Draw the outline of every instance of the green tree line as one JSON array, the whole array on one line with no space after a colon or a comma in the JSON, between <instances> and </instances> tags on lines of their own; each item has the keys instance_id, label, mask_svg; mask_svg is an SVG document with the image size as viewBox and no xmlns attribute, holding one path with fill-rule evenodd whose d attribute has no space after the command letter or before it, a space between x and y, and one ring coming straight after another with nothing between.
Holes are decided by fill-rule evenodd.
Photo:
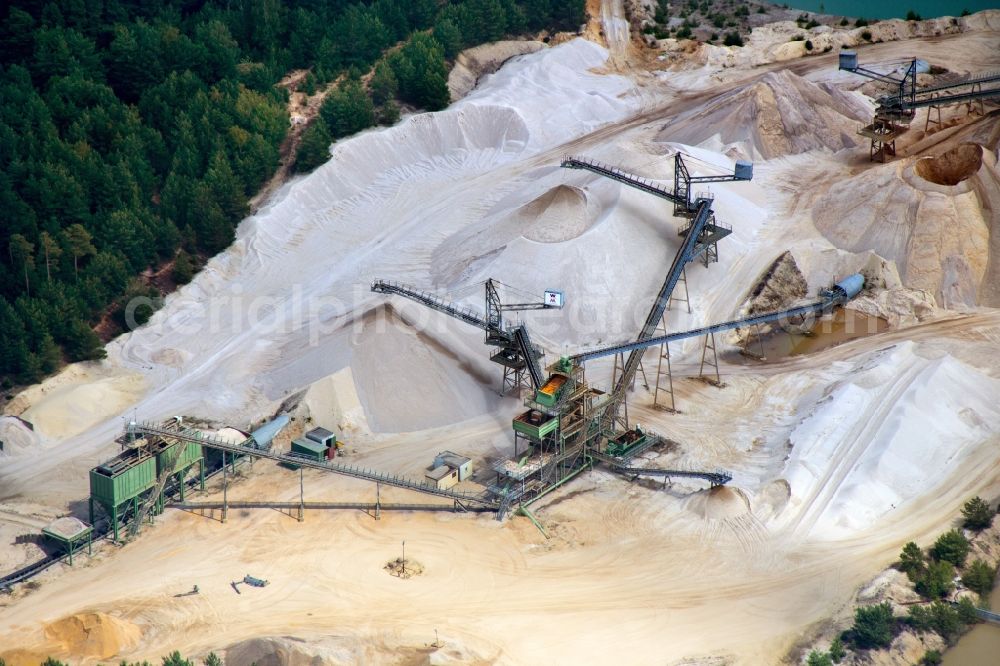
<instances>
[{"instance_id":1,"label":"green tree line","mask_svg":"<svg viewBox=\"0 0 1000 666\"><path fill-rule=\"evenodd\" d=\"M343 0L207 0L203 2L128 0L13 1L4 4L0 26L0 382L34 383L64 362L100 358L105 354L94 327L99 323L122 326L122 310L132 296L159 294L137 276L174 260L173 278L180 283L190 280L200 261L228 246L251 197L278 166L280 145L288 130L287 92L275 85L290 68L311 68L311 85L350 74L303 146L313 161L324 159L329 140L399 116L397 100L430 110L448 104L445 61L466 46L525 30L576 28L584 20L583 0L380 0L350 3ZM381 58L385 63L367 87L356 73L370 70ZM151 314L148 310L136 313L139 324Z\"/></svg>"}]
</instances>

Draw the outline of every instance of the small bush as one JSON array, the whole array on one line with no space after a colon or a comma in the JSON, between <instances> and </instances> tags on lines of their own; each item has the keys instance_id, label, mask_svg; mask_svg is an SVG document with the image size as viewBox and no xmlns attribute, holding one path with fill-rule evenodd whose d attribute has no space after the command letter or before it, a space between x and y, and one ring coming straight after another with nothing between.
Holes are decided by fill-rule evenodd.
<instances>
[{"instance_id":1,"label":"small bush","mask_svg":"<svg viewBox=\"0 0 1000 666\"><path fill-rule=\"evenodd\" d=\"M741 47L745 44L742 38L737 32L730 32L725 35L723 42L725 46L736 46Z\"/></svg>"},{"instance_id":2,"label":"small bush","mask_svg":"<svg viewBox=\"0 0 1000 666\"><path fill-rule=\"evenodd\" d=\"M714 41L718 40L719 37L717 33L712 33L709 39L710 42L714 42Z\"/></svg>"},{"instance_id":3,"label":"small bush","mask_svg":"<svg viewBox=\"0 0 1000 666\"><path fill-rule=\"evenodd\" d=\"M811 40L806 40L804 46L807 51L809 51L813 50L814 46Z\"/></svg>"},{"instance_id":4,"label":"small bush","mask_svg":"<svg viewBox=\"0 0 1000 666\"><path fill-rule=\"evenodd\" d=\"M859 17L855 22L855 27L864 27L869 25L869 23L865 18L861 17Z\"/></svg>"},{"instance_id":5,"label":"small bush","mask_svg":"<svg viewBox=\"0 0 1000 666\"><path fill-rule=\"evenodd\" d=\"M906 21L918 21L922 20L920 14L916 12L912 9L909 9L906 15Z\"/></svg>"},{"instance_id":6,"label":"small bush","mask_svg":"<svg viewBox=\"0 0 1000 666\"><path fill-rule=\"evenodd\" d=\"M961 511L964 518L963 526L976 531L988 528L991 526L994 514L989 505L981 498L976 496L965 503Z\"/></svg>"},{"instance_id":7,"label":"small bush","mask_svg":"<svg viewBox=\"0 0 1000 666\"><path fill-rule=\"evenodd\" d=\"M764 6L760 5L759 7L758 5L757 13L760 14L766 14L767 12Z\"/></svg>"},{"instance_id":8,"label":"small bush","mask_svg":"<svg viewBox=\"0 0 1000 666\"><path fill-rule=\"evenodd\" d=\"M963 8L962 12L961 12L960 16L963 17L971 15L971 13L967 8Z\"/></svg>"},{"instance_id":9,"label":"small bush","mask_svg":"<svg viewBox=\"0 0 1000 666\"><path fill-rule=\"evenodd\" d=\"M844 16L839 23L840 26L847 26L849 23L848 19Z\"/></svg>"},{"instance_id":10,"label":"small bush","mask_svg":"<svg viewBox=\"0 0 1000 666\"><path fill-rule=\"evenodd\" d=\"M867 41L871 41L872 37L872 35L869 30L868 32L867 30L862 32L861 36L863 40Z\"/></svg>"},{"instance_id":11,"label":"small bush","mask_svg":"<svg viewBox=\"0 0 1000 666\"><path fill-rule=\"evenodd\" d=\"M686 25L678 29L675 35L677 39L689 39L692 33L690 28Z\"/></svg>"},{"instance_id":12,"label":"small bush","mask_svg":"<svg viewBox=\"0 0 1000 666\"><path fill-rule=\"evenodd\" d=\"M831 660L835 663L840 663L846 656L846 652L841 638L838 636L832 641L829 653Z\"/></svg>"},{"instance_id":13,"label":"small bush","mask_svg":"<svg viewBox=\"0 0 1000 666\"><path fill-rule=\"evenodd\" d=\"M856 609L854 623L851 630L852 641L860 648L867 649L888 646L892 640L895 621L890 604L886 602L875 605L863 606Z\"/></svg>"},{"instance_id":14,"label":"small bush","mask_svg":"<svg viewBox=\"0 0 1000 666\"><path fill-rule=\"evenodd\" d=\"M830 52L832 49L833 48L832 45L826 45L828 46L824 47L823 52L824 53Z\"/></svg>"},{"instance_id":15,"label":"small bush","mask_svg":"<svg viewBox=\"0 0 1000 666\"><path fill-rule=\"evenodd\" d=\"M934 561L929 563L926 570L915 582L915 590L925 598L934 599L944 598L953 590L954 569L950 563L943 561Z\"/></svg>"},{"instance_id":16,"label":"small bush","mask_svg":"<svg viewBox=\"0 0 1000 666\"><path fill-rule=\"evenodd\" d=\"M828 654L814 650L808 655L806 664L809 666L833 666L832 660Z\"/></svg>"},{"instance_id":17,"label":"small bush","mask_svg":"<svg viewBox=\"0 0 1000 666\"><path fill-rule=\"evenodd\" d=\"M930 549L930 553L936 560L948 562L959 568L963 567L970 548L968 540L957 530L951 530L941 535Z\"/></svg>"},{"instance_id":18,"label":"small bush","mask_svg":"<svg viewBox=\"0 0 1000 666\"><path fill-rule=\"evenodd\" d=\"M940 651L936 650L927 650L919 662L920 666L939 666L943 661L943 657Z\"/></svg>"},{"instance_id":19,"label":"small bush","mask_svg":"<svg viewBox=\"0 0 1000 666\"><path fill-rule=\"evenodd\" d=\"M996 570L991 566L982 560L978 559L971 563L967 569L963 574L961 580L963 585L981 596L985 596L991 591L993 587Z\"/></svg>"},{"instance_id":20,"label":"small bush","mask_svg":"<svg viewBox=\"0 0 1000 666\"><path fill-rule=\"evenodd\" d=\"M812 19L806 24L806 28L809 29L816 27L817 27L821 24L820 23L814 19Z\"/></svg>"}]
</instances>

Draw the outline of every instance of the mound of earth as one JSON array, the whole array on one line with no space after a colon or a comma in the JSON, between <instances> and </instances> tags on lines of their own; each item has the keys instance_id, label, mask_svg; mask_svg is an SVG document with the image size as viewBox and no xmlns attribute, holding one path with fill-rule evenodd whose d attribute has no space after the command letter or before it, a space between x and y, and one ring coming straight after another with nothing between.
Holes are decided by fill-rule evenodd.
<instances>
[{"instance_id":1,"label":"mound of earth","mask_svg":"<svg viewBox=\"0 0 1000 666\"><path fill-rule=\"evenodd\" d=\"M907 287L926 291L933 295L939 305L947 308L977 305L984 301L980 291L992 281L986 278L992 255L1000 258L998 239L990 237L990 230L1000 216L1000 177L993 154L969 148L967 143L939 157L914 163L900 162L875 167L835 184L818 200L812 211L814 224L829 241L839 248L857 253L871 251L896 264L903 284ZM940 185L928 179L928 174L939 180L958 180L957 185ZM969 168L979 163L975 173L968 174ZM997 270L993 260L991 270Z\"/></svg>"},{"instance_id":2,"label":"mound of earth","mask_svg":"<svg viewBox=\"0 0 1000 666\"><path fill-rule=\"evenodd\" d=\"M17 454L28 451L38 444L38 436L26 423L19 418L10 416L0 416L0 456Z\"/></svg>"},{"instance_id":3,"label":"mound of earth","mask_svg":"<svg viewBox=\"0 0 1000 666\"><path fill-rule=\"evenodd\" d=\"M750 86L739 88L717 98L714 102L685 115L676 122L668 124L660 133L659 139L696 145L712 143L716 148L735 144L746 157L753 159L767 159L819 149L837 150L857 147L856 132L858 124L870 120L871 110L860 94L842 91L829 84L815 84L787 70L769 73Z\"/></svg>"},{"instance_id":4,"label":"mound of earth","mask_svg":"<svg viewBox=\"0 0 1000 666\"><path fill-rule=\"evenodd\" d=\"M787 306L797 299L806 296L808 286L792 255L789 251L785 251L769 267L750 294L742 311L749 315L772 312Z\"/></svg>"},{"instance_id":5,"label":"mound of earth","mask_svg":"<svg viewBox=\"0 0 1000 666\"><path fill-rule=\"evenodd\" d=\"M587 214L587 202L585 193L578 188L566 185L558 185L519 209L515 215L521 218L525 228L524 237L539 242L563 242L577 237L587 230L593 221Z\"/></svg>"},{"instance_id":6,"label":"mound of earth","mask_svg":"<svg viewBox=\"0 0 1000 666\"><path fill-rule=\"evenodd\" d=\"M704 518L719 520L741 516L750 511L749 501L740 489L727 486L718 486L705 493L701 493L693 497L688 503L687 507L698 515Z\"/></svg>"},{"instance_id":7,"label":"mound of earth","mask_svg":"<svg viewBox=\"0 0 1000 666\"><path fill-rule=\"evenodd\" d=\"M107 659L135 645L141 637L142 632L136 625L100 612L74 614L47 625L44 630L45 637L64 651L77 659L89 657L103 659Z\"/></svg>"}]
</instances>

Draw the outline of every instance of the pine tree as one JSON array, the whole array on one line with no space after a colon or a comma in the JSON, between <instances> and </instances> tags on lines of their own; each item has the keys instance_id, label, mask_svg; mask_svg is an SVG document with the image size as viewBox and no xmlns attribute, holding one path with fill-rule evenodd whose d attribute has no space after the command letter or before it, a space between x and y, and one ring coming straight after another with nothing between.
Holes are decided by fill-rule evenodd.
<instances>
[{"instance_id":1,"label":"pine tree","mask_svg":"<svg viewBox=\"0 0 1000 666\"><path fill-rule=\"evenodd\" d=\"M304 131L297 153L294 167L296 172L307 172L326 162L330 156L329 150L332 140L325 121L321 117L315 119L311 125Z\"/></svg>"},{"instance_id":2,"label":"pine tree","mask_svg":"<svg viewBox=\"0 0 1000 666\"><path fill-rule=\"evenodd\" d=\"M958 568L963 567L970 548L968 540L957 530L951 530L941 535L930 549L930 553L936 560L948 562Z\"/></svg>"},{"instance_id":3,"label":"pine tree","mask_svg":"<svg viewBox=\"0 0 1000 666\"><path fill-rule=\"evenodd\" d=\"M26 292L30 297L30 291L29 270L34 269L34 245L27 240L22 234L14 234L10 237L9 251L11 259L13 265L23 270Z\"/></svg>"},{"instance_id":4,"label":"pine tree","mask_svg":"<svg viewBox=\"0 0 1000 666\"><path fill-rule=\"evenodd\" d=\"M961 580L963 585L973 591L982 596L986 595L992 590L996 573L996 569L982 560L976 559L969 566L962 576Z\"/></svg>"},{"instance_id":5,"label":"pine tree","mask_svg":"<svg viewBox=\"0 0 1000 666\"><path fill-rule=\"evenodd\" d=\"M906 543L900 555L899 570L906 573L911 582L915 582L926 570L926 564L924 555L922 551L913 541Z\"/></svg>"},{"instance_id":6,"label":"pine tree","mask_svg":"<svg viewBox=\"0 0 1000 666\"><path fill-rule=\"evenodd\" d=\"M350 135L372 126L374 122L374 108L371 99L359 82L348 80L342 84L328 96L320 110L321 116L326 123L332 137L339 138Z\"/></svg>"},{"instance_id":7,"label":"pine tree","mask_svg":"<svg viewBox=\"0 0 1000 666\"><path fill-rule=\"evenodd\" d=\"M979 531L991 527L994 514L989 505L981 498L977 496L965 503L961 511L964 518L963 524L966 528Z\"/></svg>"},{"instance_id":8,"label":"pine tree","mask_svg":"<svg viewBox=\"0 0 1000 666\"><path fill-rule=\"evenodd\" d=\"M398 91L398 82L395 75L388 63L384 60L380 60L376 65L371 79L369 84L372 100L375 105L382 105L395 97Z\"/></svg>"},{"instance_id":9,"label":"pine tree","mask_svg":"<svg viewBox=\"0 0 1000 666\"><path fill-rule=\"evenodd\" d=\"M75 224L66 228L63 232L63 237L68 249L74 260L74 272L77 276L79 272L79 267L78 260L83 257L96 254L96 249L92 243L92 236L81 224Z\"/></svg>"}]
</instances>

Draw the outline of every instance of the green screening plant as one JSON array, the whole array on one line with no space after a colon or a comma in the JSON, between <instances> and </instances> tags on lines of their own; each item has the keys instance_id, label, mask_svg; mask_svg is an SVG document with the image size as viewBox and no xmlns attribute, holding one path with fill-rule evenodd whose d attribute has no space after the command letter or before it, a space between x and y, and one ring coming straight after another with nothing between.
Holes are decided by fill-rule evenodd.
<instances>
[{"instance_id":1,"label":"green screening plant","mask_svg":"<svg viewBox=\"0 0 1000 666\"><path fill-rule=\"evenodd\" d=\"M915 582L926 572L926 560L924 552L912 541L905 544L901 552L899 561L896 567L902 572L906 573L911 582Z\"/></svg>"},{"instance_id":2,"label":"green screening plant","mask_svg":"<svg viewBox=\"0 0 1000 666\"><path fill-rule=\"evenodd\" d=\"M915 590L925 598L934 599L945 598L953 589L954 568L950 562L944 561L932 561L927 566L926 570L915 580Z\"/></svg>"}]
</instances>

